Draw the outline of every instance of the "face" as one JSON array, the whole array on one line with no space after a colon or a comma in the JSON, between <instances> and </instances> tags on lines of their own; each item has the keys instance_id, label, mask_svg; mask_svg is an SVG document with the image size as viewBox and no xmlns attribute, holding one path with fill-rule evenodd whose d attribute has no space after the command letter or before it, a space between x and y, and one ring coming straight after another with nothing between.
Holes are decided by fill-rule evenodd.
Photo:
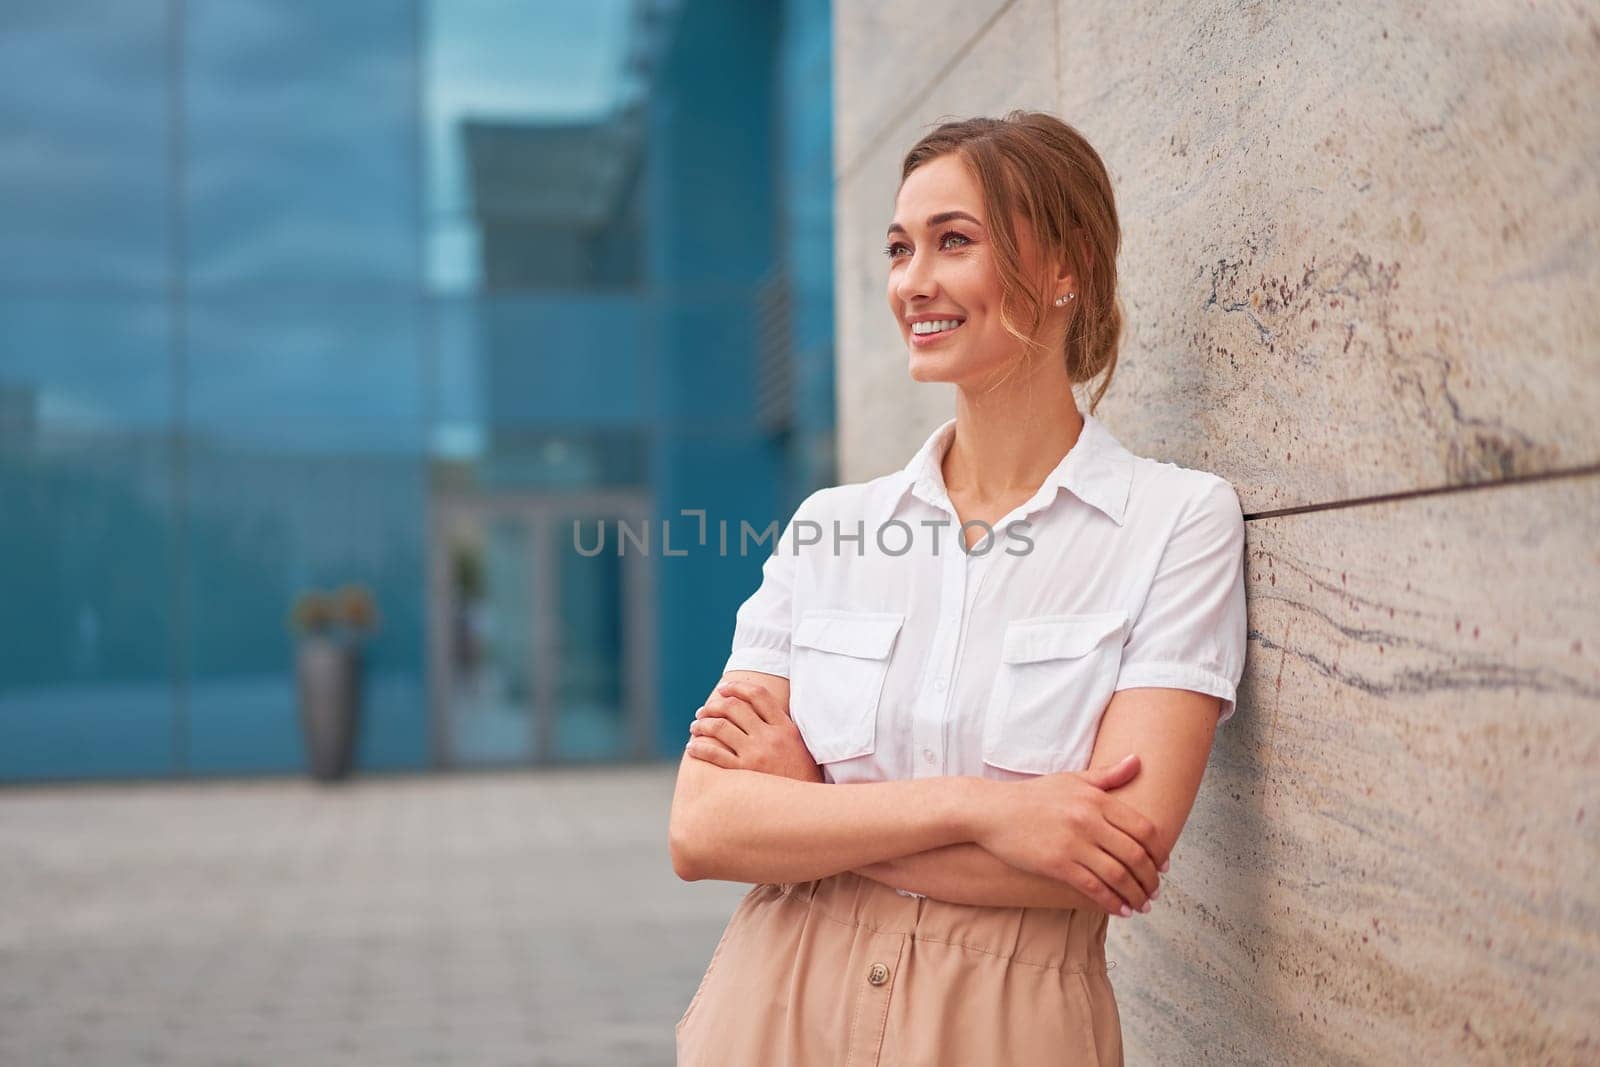
<instances>
[{"instance_id":1,"label":"face","mask_svg":"<svg viewBox=\"0 0 1600 1067\"><path fill-rule=\"evenodd\" d=\"M993 255L980 186L959 157L949 153L921 165L906 178L899 191L885 251L888 258L887 301L908 350L910 375L914 381L941 381L976 385L999 374L1021 354L1022 346L1001 324L1001 281ZM1025 262L1033 262L1034 248L1026 226L1018 224L1017 232ZM931 325L913 326L927 320Z\"/></svg>"}]
</instances>

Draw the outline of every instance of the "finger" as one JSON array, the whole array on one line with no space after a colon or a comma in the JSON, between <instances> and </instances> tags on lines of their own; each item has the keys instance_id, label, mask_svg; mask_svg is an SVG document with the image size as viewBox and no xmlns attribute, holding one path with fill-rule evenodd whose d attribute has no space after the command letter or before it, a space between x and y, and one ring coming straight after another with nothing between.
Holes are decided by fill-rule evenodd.
<instances>
[{"instance_id":1,"label":"finger","mask_svg":"<svg viewBox=\"0 0 1600 1067\"><path fill-rule=\"evenodd\" d=\"M1168 858L1164 847L1158 839L1157 829L1150 819L1119 800L1108 796L1104 798L1101 810L1107 821L1137 841L1148 855L1153 865L1163 870Z\"/></svg>"},{"instance_id":2,"label":"finger","mask_svg":"<svg viewBox=\"0 0 1600 1067\"><path fill-rule=\"evenodd\" d=\"M742 698L714 694L696 713L696 719L719 716L732 721L745 733L750 734L763 724L763 719L749 703Z\"/></svg>"},{"instance_id":3,"label":"finger","mask_svg":"<svg viewBox=\"0 0 1600 1067\"><path fill-rule=\"evenodd\" d=\"M772 695L763 687L750 682L730 681L721 683L717 686L712 699L733 700L743 703L762 721L773 724L778 723L785 715L784 710Z\"/></svg>"},{"instance_id":4,"label":"finger","mask_svg":"<svg viewBox=\"0 0 1600 1067\"><path fill-rule=\"evenodd\" d=\"M1145 896L1153 899L1159 890L1160 878L1156 865L1140 843L1113 825L1108 823L1099 842L1100 847L1107 852L1137 880Z\"/></svg>"},{"instance_id":5,"label":"finger","mask_svg":"<svg viewBox=\"0 0 1600 1067\"><path fill-rule=\"evenodd\" d=\"M1140 769L1140 763L1137 754L1129 754L1113 764L1087 771L1084 776L1090 783L1103 790L1109 790L1121 787L1136 777Z\"/></svg>"},{"instance_id":6,"label":"finger","mask_svg":"<svg viewBox=\"0 0 1600 1067\"><path fill-rule=\"evenodd\" d=\"M741 769L738 757L724 745L714 739L692 738L685 749L691 757L729 769Z\"/></svg>"},{"instance_id":7,"label":"finger","mask_svg":"<svg viewBox=\"0 0 1600 1067\"><path fill-rule=\"evenodd\" d=\"M1143 911L1148 897L1140 883L1116 857L1103 850L1097 850L1094 855L1082 861L1101 881L1114 894L1134 912Z\"/></svg>"},{"instance_id":8,"label":"finger","mask_svg":"<svg viewBox=\"0 0 1600 1067\"><path fill-rule=\"evenodd\" d=\"M743 742L748 741L748 735L735 724L724 718L715 715L693 721L690 726L691 737L705 738L722 744L737 756L742 752Z\"/></svg>"},{"instance_id":9,"label":"finger","mask_svg":"<svg viewBox=\"0 0 1600 1067\"><path fill-rule=\"evenodd\" d=\"M776 725L787 714L774 696L765 688L750 682L738 681L727 681L719 684L715 692L725 696L733 696L741 698L749 704L763 721Z\"/></svg>"},{"instance_id":10,"label":"finger","mask_svg":"<svg viewBox=\"0 0 1600 1067\"><path fill-rule=\"evenodd\" d=\"M1133 910L1121 897L1108 886L1095 870L1081 863L1074 863L1072 870L1073 877L1069 879L1069 883L1094 901L1109 915L1131 917ZM1125 909L1129 915L1122 915Z\"/></svg>"},{"instance_id":11,"label":"finger","mask_svg":"<svg viewBox=\"0 0 1600 1067\"><path fill-rule=\"evenodd\" d=\"M753 727L759 725L761 721L751 708L740 699L715 696L695 711L694 722L713 720L725 721L738 728L741 732L750 733Z\"/></svg>"}]
</instances>

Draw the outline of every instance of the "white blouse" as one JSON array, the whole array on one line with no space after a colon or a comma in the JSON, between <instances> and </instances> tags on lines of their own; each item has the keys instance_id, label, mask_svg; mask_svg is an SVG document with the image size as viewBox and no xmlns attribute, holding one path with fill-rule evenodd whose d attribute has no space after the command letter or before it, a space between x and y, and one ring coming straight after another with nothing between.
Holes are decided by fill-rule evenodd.
<instances>
[{"instance_id":1,"label":"white blouse","mask_svg":"<svg viewBox=\"0 0 1600 1067\"><path fill-rule=\"evenodd\" d=\"M790 678L790 712L827 781L844 783L962 774L1011 780L1087 768L1101 717L1114 690L1152 686L1193 690L1222 698L1219 725L1232 716L1247 644L1243 515L1232 485L1214 474L1135 456L1094 416L1085 412L1081 436L1032 497L1006 516L968 552L940 467L957 422L945 422L901 470L868 481L820 489L802 501L763 566L762 585L739 607L727 670L753 670Z\"/></svg>"}]
</instances>

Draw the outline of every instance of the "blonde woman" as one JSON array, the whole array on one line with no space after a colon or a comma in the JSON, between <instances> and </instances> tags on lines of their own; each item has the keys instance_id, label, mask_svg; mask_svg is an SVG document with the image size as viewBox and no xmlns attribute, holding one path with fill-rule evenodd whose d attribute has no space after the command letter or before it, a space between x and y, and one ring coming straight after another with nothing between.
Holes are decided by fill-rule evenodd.
<instances>
[{"instance_id":1,"label":"blonde woman","mask_svg":"<svg viewBox=\"0 0 1600 1067\"><path fill-rule=\"evenodd\" d=\"M906 154L886 243L886 304L906 345L911 380L955 385L956 412L901 469L866 482L821 489L802 502L764 565L761 586L739 609L724 677L693 722L672 805L669 845L678 875L755 883L733 914L677 1030L679 1065L1121 1064L1121 1023L1103 949L1109 920L1148 913L1200 784L1216 727L1232 715L1246 648L1242 513L1231 485L1213 474L1130 454L1093 413L1112 376L1122 324L1114 274L1120 235L1110 182L1099 155L1075 129L1044 113L1015 112L939 125ZM1079 412L1072 387L1102 378L1087 412Z\"/></svg>"}]
</instances>

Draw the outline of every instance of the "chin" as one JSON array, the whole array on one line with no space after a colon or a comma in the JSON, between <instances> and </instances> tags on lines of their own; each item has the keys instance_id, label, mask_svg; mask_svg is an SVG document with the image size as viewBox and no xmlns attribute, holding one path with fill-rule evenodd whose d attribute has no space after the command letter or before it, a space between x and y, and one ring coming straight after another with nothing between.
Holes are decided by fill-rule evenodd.
<instances>
[{"instance_id":1,"label":"chin","mask_svg":"<svg viewBox=\"0 0 1600 1067\"><path fill-rule=\"evenodd\" d=\"M954 359L947 353L926 353L908 351L908 373L912 381L920 383L946 383L963 385L982 373L981 368L975 370L969 360Z\"/></svg>"},{"instance_id":2,"label":"chin","mask_svg":"<svg viewBox=\"0 0 1600 1067\"><path fill-rule=\"evenodd\" d=\"M908 367L909 375L912 381L922 383L948 382L953 380L949 367L940 359L917 353L910 353Z\"/></svg>"}]
</instances>

